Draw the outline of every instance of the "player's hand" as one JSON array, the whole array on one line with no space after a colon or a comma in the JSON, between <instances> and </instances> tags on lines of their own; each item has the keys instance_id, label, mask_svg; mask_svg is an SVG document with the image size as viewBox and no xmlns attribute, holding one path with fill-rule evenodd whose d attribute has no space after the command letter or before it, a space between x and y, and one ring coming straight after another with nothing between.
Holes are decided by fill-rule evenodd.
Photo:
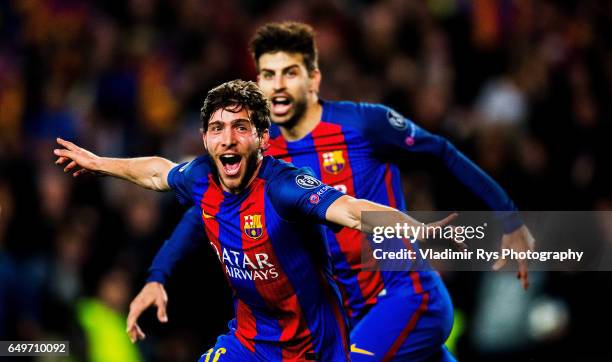
<instances>
[{"instance_id":1,"label":"player's hand","mask_svg":"<svg viewBox=\"0 0 612 362\"><path fill-rule=\"evenodd\" d=\"M454 220L458 217L458 213L453 213L442 219L440 220L435 222L429 223L425 226L428 228L442 228L449 226L453 227L451 224L453 220ZM460 250L466 249L467 245L462 241L460 241L453 239L452 241L454 247ZM460 233L453 233L453 235L457 235Z\"/></svg>"},{"instance_id":2,"label":"player's hand","mask_svg":"<svg viewBox=\"0 0 612 362\"><path fill-rule=\"evenodd\" d=\"M163 285L163 284L156 282L148 282L130 304L130 309L127 320L127 327L126 331L128 334L132 343L134 343L138 340L144 340L146 336L137 323L139 316L148 308L154 304L157 308L157 318L162 323L166 323L168 319L166 311L166 307L168 300L167 294Z\"/></svg>"},{"instance_id":3,"label":"player's hand","mask_svg":"<svg viewBox=\"0 0 612 362\"><path fill-rule=\"evenodd\" d=\"M527 227L524 225L512 232L503 235L501 243L501 249L511 249L517 252L534 251L535 240ZM518 263L519 268L517 276L520 280L523 287L526 291L529 285L528 276L528 265L527 260L519 260ZM504 267L506 263L506 259L498 259L496 263L493 266L493 270L497 271Z\"/></svg>"},{"instance_id":4,"label":"player's hand","mask_svg":"<svg viewBox=\"0 0 612 362\"><path fill-rule=\"evenodd\" d=\"M71 142L58 138L55 141L64 148L58 149L54 149L54 154L59 157L54 163L58 165L64 165L67 161L71 161L64 167L64 172L68 173L74 171L73 176L76 177L85 173L98 171L100 162L100 157L89 151L78 146Z\"/></svg>"}]
</instances>

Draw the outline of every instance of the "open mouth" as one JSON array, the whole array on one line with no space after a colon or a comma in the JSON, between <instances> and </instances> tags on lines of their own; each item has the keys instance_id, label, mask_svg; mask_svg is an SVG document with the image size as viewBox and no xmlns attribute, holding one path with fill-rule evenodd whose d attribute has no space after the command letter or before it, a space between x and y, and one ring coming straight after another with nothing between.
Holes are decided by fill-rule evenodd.
<instances>
[{"instance_id":1,"label":"open mouth","mask_svg":"<svg viewBox=\"0 0 612 362\"><path fill-rule=\"evenodd\" d=\"M290 97L285 95L279 95L277 96L273 96L271 100L272 106L272 113L276 115L284 115L289 112L289 111L291 107L292 101Z\"/></svg>"},{"instance_id":2,"label":"open mouth","mask_svg":"<svg viewBox=\"0 0 612 362\"><path fill-rule=\"evenodd\" d=\"M239 172L242 158L240 155L232 154L225 154L220 156L220 160L223 167L224 173L228 176L236 176Z\"/></svg>"}]
</instances>

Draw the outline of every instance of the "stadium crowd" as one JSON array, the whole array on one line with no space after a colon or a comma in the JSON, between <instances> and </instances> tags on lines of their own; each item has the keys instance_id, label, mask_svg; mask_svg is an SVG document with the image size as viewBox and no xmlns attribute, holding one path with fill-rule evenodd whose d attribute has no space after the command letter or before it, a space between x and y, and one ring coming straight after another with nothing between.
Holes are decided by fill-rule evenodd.
<instances>
[{"instance_id":1,"label":"stadium crowd","mask_svg":"<svg viewBox=\"0 0 612 362\"><path fill-rule=\"evenodd\" d=\"M146 341L132 346L124 330L128 305L145 280L152 257L185 211L170 195L155 194L110 178L90 177L73 180L52 164L55 137L73 140L99 154L125 157L160 154L179 162L204 151L197 133L201 103L207 90L227 80L256 78L247 43L255 28L268 21L297 20L311 24L317 32L323 81L321 97L386 103L428 130L445 136L499 182L522 210L611 210L612 204L609 139L612 115L612 3L605 1L466 0L300 1L187 1L135 0L120 2L61 0L1 0L0 5L0 340L70 340L72 360L139 360L162 361L195 360L212 341L232 314L229 291L215 255L206 247L180 266L168 287L170 324L157 325L152 311L142 322L149 335ZM562 355L564 360L609 361L605 335L594 332L590 324L612 322L612 313L605 312L611 300L600 292L612 279L609 273L534 273L531 290L524 292L509 273L443 273L456 307L455 328L448 345L460 360L549 360ZM486 209L443 170L422 159L406 160L402 167L409 210L479 210ZM602 232L612 244L610 226Z\"/></svg>"}]
</instances>

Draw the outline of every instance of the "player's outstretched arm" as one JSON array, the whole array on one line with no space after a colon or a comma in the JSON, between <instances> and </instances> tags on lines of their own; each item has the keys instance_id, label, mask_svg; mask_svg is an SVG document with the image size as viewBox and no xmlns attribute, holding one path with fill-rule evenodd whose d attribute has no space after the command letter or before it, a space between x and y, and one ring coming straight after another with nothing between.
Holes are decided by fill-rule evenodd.
<instances>
[{"instance_id":1,"label":"player's outstretched arm","mask_svg":"<svg viewBox=\"0 0 612 362\"><path fill-rule=\"evenodd\" d=\"M166 307L168 300L167 294L163 285L156 282L148 282L130 304L130 309L127 320L127 328L126 330L132 343L134 343L138 340L144 340L146 336L141 329L137 322L140 315L147 309L153 305L157 306L157 318L162 323L166 323L168 319L166 311Z\"/></svg>"},{"instance_id":2,"label":"player's outstretched arm","mask_svg":"<svg viewBox=\"0 0 612 362\"><path fill-rule=\"evenodd\" d=\"M397 157L406 154L430 154L442 161L446 168L450 172L467 188L488 205L498 216L502 222L504 230L504 235L502 239L502 248L510 248L518 251L533 250L535 242L528 229L523 223L518 214L518 209L504 189L489 175L467 157L445 138L435 134L430 133L391 109L380 105L366 105L363 110L367 121L360 123L366 127L364 133L379 152ZM519 278L524 288L528 287L527 268L526 262L520 262L519 267ZM494 270L499 270L506 262L502 260L494 266Z\"/></svg>"},{"instance_id":3,"label":"player's outstretched arm","mask_svg":"<svg viewBox=\"0 0 612 362\"><path fill-rule=\"evenodd\" d=\"M347 195L344 195L332 203L327 210L326 215L327 221L354 229L360 230L367 233L371 233L376 226L393 226L398 223L407 225L416 228L423 225L423 223L393 208L389 207L363 199L357 199ZM372 211L380 211L391 212L387 221L388 225L369 225L367 220L362 219L362 212L369 212ZM445 218L427 225L433 227L443 227L450 224L458 215L454 213ZM418 238L418 235L412 235Z\"/></svg>"},{"instance_id":4,"label":"player's outstretched arm","mask_svg":"<svg viewBox=\"0 0 612 362\"><path fill-rule=\"evenodd\" d=\"M64 168L64 172L73 172L74 177L90 172L111 176L124 179L148 189L159 191L165 191L170 189L167 180L168 173L176 164L164 158L158 157L124 158L126 159L101 157L89 151L61 138L57 138L57 143L64 148L55 149L54 153L58 158L55 163L58 165L64 165L67 161L68 163Z\"/></svg>"}]
</instances>

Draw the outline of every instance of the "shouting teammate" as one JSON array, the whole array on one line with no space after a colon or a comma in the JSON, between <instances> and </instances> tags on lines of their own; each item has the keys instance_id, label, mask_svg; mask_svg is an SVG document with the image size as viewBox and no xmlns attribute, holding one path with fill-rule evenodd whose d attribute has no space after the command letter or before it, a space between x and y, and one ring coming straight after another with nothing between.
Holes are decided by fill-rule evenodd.
<instances>
[{"instance_id":1,"label":"shouting teammate","mask_svg":"<svg viewBox=\"0 0 612 362\"><path fill-rule=\"evenodd\" d=\"M307 172L270 157L262 157L269 140L269 110L267 100L254 82L231 81L209 91L202 109L203 141L208 154L190 162L178 165L159 157L117 159L100 157L67 141L57 139L64 148L54 150L59 165L67 162L65 172L74 171L75 176L89 171L122 178L146 188L161 191L173 189L182 200L198 206L207 236L224 267L234 293L236 317L228 333L219 337L216 344L202 359L237 361L314 360L337 361L348 360L348 332L339 296L331 274L322 223L335 224L356 229L370 228L375 225L361 225L361 211L394 211L388 207L348 196L321 182ZM420 224L403 214L402 220L415 226ZM131 334L138 337L140 330L134 322ZM436 224L444 226L452 216Z\"/></svg>"}]
</instances>

